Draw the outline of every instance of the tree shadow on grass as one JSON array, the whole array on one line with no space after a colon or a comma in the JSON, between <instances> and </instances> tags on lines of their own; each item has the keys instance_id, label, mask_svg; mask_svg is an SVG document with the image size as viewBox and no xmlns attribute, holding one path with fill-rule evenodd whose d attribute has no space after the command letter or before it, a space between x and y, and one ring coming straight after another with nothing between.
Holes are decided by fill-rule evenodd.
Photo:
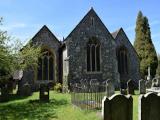
<instances>
[{"instance_id":1,"label":"tree shadow on grass","mask_svg":"<svg viewBox=\"0 0 160 120\"><path fill-rule=\"evenodd\" d=\"M8 105L0 106L0 120L2 119L3 120L24 120L22 119L29 120L48 120L52 118L57 118L56 111L57 107L68 104L67 100L64 99L58 100L53 99L49 101L51 102L41 102L38 100L31 100L26 102L10 104Z\"/></svg>"},{"instance_id":2,"label":"tree shadow on grass","mask_svg":"<svg viewBox=\"0 0 160 120\"><path fill-rule=\"evenodd\" d=\"M16 94L9 94L5 101L3 101L1 100L2 98L1 94L0 97L0 102L7 102L17 100L25 99L29 97L30 96L20 96Z\"/></svg>"}]
</instances>

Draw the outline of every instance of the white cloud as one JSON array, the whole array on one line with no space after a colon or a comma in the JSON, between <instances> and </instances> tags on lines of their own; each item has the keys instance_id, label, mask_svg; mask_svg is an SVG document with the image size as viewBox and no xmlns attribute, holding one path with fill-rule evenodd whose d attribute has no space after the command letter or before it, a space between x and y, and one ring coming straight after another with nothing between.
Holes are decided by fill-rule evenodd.
<instances>
[{"instance_id":1,"label":"white cloud","mask_svg":"<svg viewBox=\"0 0 160 120\"><path fill-rule=\"evenodd\" d=\"M27 27L27 24L23 23L12 23L14 24L10 24L1 26L1 29L4 30L10 31L14 29L20 28L24 28Z\"/></svg>"}]
</instances>

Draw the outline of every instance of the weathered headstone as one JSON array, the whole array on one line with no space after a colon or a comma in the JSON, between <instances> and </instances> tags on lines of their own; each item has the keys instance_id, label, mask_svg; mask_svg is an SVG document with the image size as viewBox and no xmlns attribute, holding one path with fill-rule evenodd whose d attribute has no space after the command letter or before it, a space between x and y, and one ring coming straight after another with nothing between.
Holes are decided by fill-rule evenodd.
<instances>
[{"instance_id":1,"label":"weathered headstone","mask_svg":"<svg viewBox=\"0 0 160 120\"><path fill-rule=\"evenodd\" d=\"M152 84L152 80L147 80L145 84L147 89L151 88Z\"/></svg>"},{"instance_id":2,"label":"weathered headstone","mask_svg":"<svg viewBox=\"0 0 160 120\"><path fill-rule=\"evenodd\" d=\"M112 96L115 92L115 88L111 80L109 78L106 83L106 91L107 97L108 97Z\"/></svg>"},{"instance_id":3,"label":"weathered headstone","mask_svg":"<svg viewBox=\"0 0 160 120\"><path fill-rule=\"evenodd\" d=\"M118 95L116 94L110 97L111 98L104 97L103 101L102 105L103 104L102 110L103 120L132 120L133 118L133 100L131 96L130 95L124 96L126 95Z\"/></svg>"},{"instance_id":4,"label":"weathered headstone","mask_svg":"<svg viewBox=\"0 0 160 120\"><path fill-rule=\"evenodd\" d=\"M122 89L121 87L120 92L121 94L126 95L127 95L127 89Z\"/></svg>"},{"instance_id":5,"label":"weathered headstone","mask_svg":"<svg viewBox=\"0 0 160 120\"><path fill-rule=\"evenodd\" d=\"M31 85L27 83L22 86L22 91L23 91L21 95L24 96L28 96L32 95L31 86Z\"/></svg>"},{"instance_id":6,"label":"weathered headstone","mask_svg":"<svg viewBox=\"0 0 160 120\"><path fill-rule=\"evenodd\" d=\"M141 94L145 94L146 92L146 84L145 86L146 83L144 79L140 79L142 80L139 80L139 93Z\"/></svg>"},{"instance_id":7,"label":"weathered headstone","mask_svg":"<svg viewBox=\"0 0 160 120\"><path fill-rule=\"evenodd\" d=\"M144 95L141 95L139 98L139 120L160 120L160 96L154 93L148 93Z\"/></svg>"},{"instance_id":8,"label":"weathered headstone","mask_svg":"<svg viewBox=\"0 0 160 120\"><path fill-rule=\"evenodd\" d=\"M127 83L127 86L128 94L130 94L134 95L134 84L133 80L130 79Z\"/></svg>"},{"instance_id":9,"label":"weathered headstone","mask_svg":"<svg viewBox=\"0 0 160 120\"><path fill-rule=\"evenodd\" d=\"M6 85L2 87L1 90L0 102L5 102L9 100L9 93L8 86Z\"/></svg>"},{"instance_id":10,"label":"weathered headstone","mask_svg":"<svg viewBox=\"0 0 160 120\"><path fill-rule=\"evenodd\" d=\"M40 101L43 101L48 102L49 100L49 88L48 84L40 84Z\"/></svg>"}]
</instances>

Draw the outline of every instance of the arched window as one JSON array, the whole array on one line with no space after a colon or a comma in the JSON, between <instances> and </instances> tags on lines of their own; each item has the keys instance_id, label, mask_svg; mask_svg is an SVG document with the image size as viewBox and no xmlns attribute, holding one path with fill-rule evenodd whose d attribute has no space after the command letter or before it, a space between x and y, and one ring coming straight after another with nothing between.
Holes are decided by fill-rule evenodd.
<instances>
[{"instance_id":1,"label":"arched window","mask_svg":"<svg viewBox=\"0 0 160 120\"><path fill-rule=\"evenodd\" d=\"M125 47L120 47L122 48L118 49L118 56L117 54L118 62L118 70L120 74L128 74L128 58L127 51Z\"/></svg>"},{"instance_id":2,"label":"arched window","mask_svg":"<svg viewBox=\"0 0 160 120\"><path fill-rule=\"evenodd\" d=\"M38 65L39 65L38 68L37 79L40 80L54 80L54 57L52 53L48 50L46 49L45 48L42 52L42 56L39 58Z\"/></svg>"},{"instance_id":3,"label":"arched window","mask_svg":"<svg viewBox=\"0 0 160 120\"><path fill-rule=\"evenodd\" d=\"M100 71L100 45L96 38L91 38L93 39L90 39L87 45L87 71L90 72Z\"/></svg>"}]
</instances>

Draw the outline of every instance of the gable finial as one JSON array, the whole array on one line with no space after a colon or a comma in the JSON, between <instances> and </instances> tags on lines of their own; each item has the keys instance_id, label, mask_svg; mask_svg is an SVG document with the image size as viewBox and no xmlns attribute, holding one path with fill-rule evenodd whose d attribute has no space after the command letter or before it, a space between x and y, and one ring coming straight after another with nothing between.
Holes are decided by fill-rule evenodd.
<instances>
[{"instance_id":1,"label":"gable finial","mask_svg":"<svg viewBox=\"0 0 160 120\"><path fill-rule=\"evenodd\" d=\"M93 10L93 7L91 7L91 10Z\"/></svg>"}]
</instances>

